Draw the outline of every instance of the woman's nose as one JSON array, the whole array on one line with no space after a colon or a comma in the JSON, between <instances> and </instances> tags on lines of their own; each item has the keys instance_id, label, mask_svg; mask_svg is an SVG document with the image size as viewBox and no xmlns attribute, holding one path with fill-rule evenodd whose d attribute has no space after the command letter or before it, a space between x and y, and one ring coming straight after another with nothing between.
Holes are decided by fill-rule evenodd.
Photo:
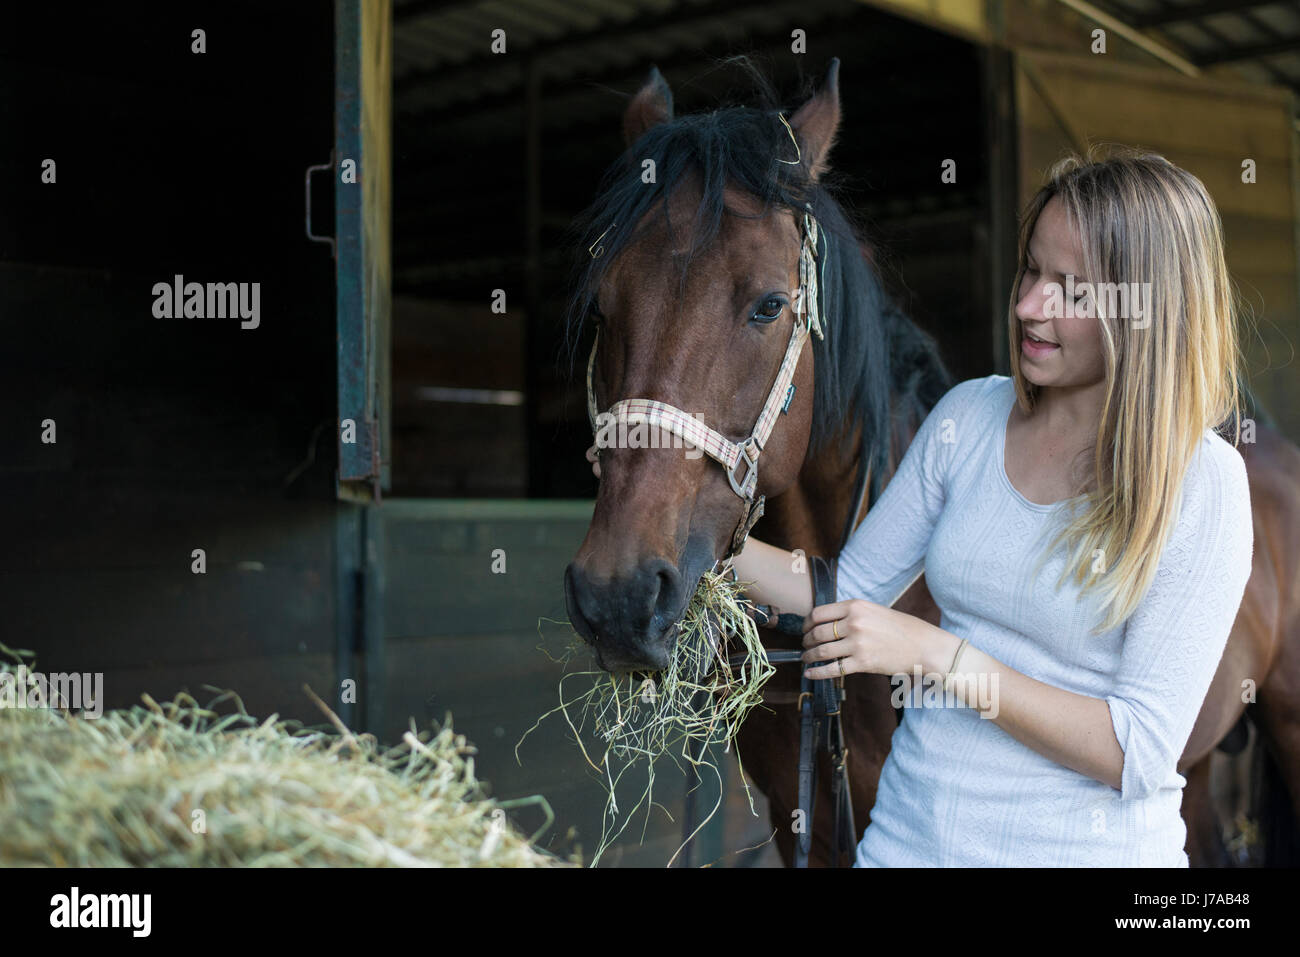
<instances>
[{"instance_id":1,"label":"woman's nose","mask_svg":"<svg viewBox=\"0 0 1300 957\"><path fill-rule=\"evenodd\" d=\"M1045 292L1044 285L1040 279L1023 292L1014 309L1017 318L1026 321L1044 319L1044 306Z\"/></svg>"}]
</instances>

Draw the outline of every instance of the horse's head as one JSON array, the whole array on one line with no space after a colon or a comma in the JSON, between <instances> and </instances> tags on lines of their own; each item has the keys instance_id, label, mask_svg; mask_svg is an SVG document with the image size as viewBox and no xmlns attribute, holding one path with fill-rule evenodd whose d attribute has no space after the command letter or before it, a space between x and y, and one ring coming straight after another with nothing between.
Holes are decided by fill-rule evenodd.
<instances>
[{"instance_id":1,"label":"horse's head","mask_svg":"<svg viewBox=\"0 0 1300 957\"><path fill-rule=\"evenodd\" d=\"M738 444L751 435L776 381L797 321L804 203L813 200L840 122L836 59L821 90L787 120L779 111L737 107L673 119L671 91L657 71L632 100L623 119L628 150L606 177L600 197L585 217L590 257L571 308L570 321L595 318L600 336L591 378L598 412L623 399L649 399L669 404ZM701 576L726 554L746 506L720 463L665 432L653 428L609 433L620 441L600 452L602 477L590 528L564 579L569 618L607 671L660 670L669 662L678 623ZM757 494L777 496L795 481L808 449L814 402L813 349L806 345L793 369L793 395L759 454Z\"/></svg>"}]
</instances>

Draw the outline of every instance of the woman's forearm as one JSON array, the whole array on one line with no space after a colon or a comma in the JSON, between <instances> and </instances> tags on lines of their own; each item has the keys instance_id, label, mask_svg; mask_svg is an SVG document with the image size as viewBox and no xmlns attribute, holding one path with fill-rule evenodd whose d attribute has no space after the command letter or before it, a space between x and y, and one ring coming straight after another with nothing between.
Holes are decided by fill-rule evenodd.
<instances>
[{"instance_id":1,"label":"woman's forearm","mask_svg":"<svg viewBox=\"0 0 1300 957\"><path fill-rule=\"evenodd\" d=\"M1125 754L1115 735L1107 701L1069 691L1029 678L968 643L951 683L956 702L976 709L1017 740L1054 761L1121 791ZM913 618L915 641L923 660L918 663L930 674L946 674L961 639L925 621Z\"/></svg>"},{"instance_id":2,"label":"woman's forearm","mask_svg":"<svg viewBox=\"0 0 1300 957\"><path fill-rule=\"evenodd\" d=\"M738 581L754 583L746 587L746 597L757 603L775 606L780 612L807 616L813 608L812 585L806 559L751 537L733 563Z\"/></svg>"}]
</instances>

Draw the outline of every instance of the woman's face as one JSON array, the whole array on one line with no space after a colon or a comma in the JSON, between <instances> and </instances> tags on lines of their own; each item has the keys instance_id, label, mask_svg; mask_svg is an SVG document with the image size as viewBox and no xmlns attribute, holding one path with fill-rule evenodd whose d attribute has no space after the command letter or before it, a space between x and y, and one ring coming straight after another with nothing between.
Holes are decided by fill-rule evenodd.
<instances>
[{"instance_id":1,"label":"woman's face","mask_svg":"<svg viewBox=\"0 0 1300 957\"><path fill-rule=\"evenodd\" d=\"M1028 266L1022 278L1015 313L1020 325L1020 369L1027 380L1041 387L1074 387L1092 385L1104 380L1105 370L1098 320L1091 316L1091 297L1084 297L1066 284L1070 276L1075 287L1092 278L1082 275L1082 252L1069 226L1065 208L1059 197L1052 197L1040 212L1028 248Z\"/></svg>"}]
</instances>

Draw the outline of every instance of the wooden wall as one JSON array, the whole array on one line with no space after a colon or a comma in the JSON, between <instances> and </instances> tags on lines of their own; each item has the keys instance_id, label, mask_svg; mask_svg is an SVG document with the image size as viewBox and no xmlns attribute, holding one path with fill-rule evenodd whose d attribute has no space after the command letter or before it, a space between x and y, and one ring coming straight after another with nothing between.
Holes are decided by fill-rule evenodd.
<instances>
[{"instance_id":1,"label":"wooden wall","mask_svg":"<svg viewBox=\"0 0 1300 957\"><path fill-rule=\"evenodd\" d=\"M393 377L392 400L398 449L393 457L392 490L393 496L524 497L527 492L526 426L523 406L498 403L438 401L428 387L522 393L525 386L523 306L493 315L486 301L471 303L398 296L393 303Z\"/></svg>"},{"instance_id":2,"label":"wooden wall","mask_svg":"<svg viewBox=\"0 0 1300 957\"><path fill-rule=\"evenodd\" d=\"M599 840L605 792L571 736L562 714L549 717L514 750L529 728L559 703L558 683L565 669L550 658L560 656L571 633L564 605L562 575L584 537L592 506L591 502L390 500L382 508L388 573L384 607L386 667L384 717L379 732L390 740L409 727L410 719L442 721L449 710L455 727L478 747L475 770L502 799L543 793L558 817L542 844L564 854L579 844L588 863ZM731 853L764 841L771 834L762 795L754 791L758 818L750 813L733 755L719 755L726 804L696 842L695 865L718 860L717 867L779 861L774 847L742 856ZM602 859L601 866L664 866L679 846L685 779L667 758L657 765L654 798L676 818L670 821L662 808L642 809L619 841ZM620 806L630 808L645 786L645 778L630 774L619 790ZM717 780L703 782L698 802L709 809L719 796ZM512 815L526 830L540 826L544 817L531 808ZM493 572L494 550L504 552L504 573ZM577 677L567 686L570 697L582 686Z\"/></svg>"},{"instance_id":3,"label":"wooden wall","mask_svg":"<svg viewBox=\"0 0 1300 957\"><path fill-rule=\"evenodd\" d=\"M0 558L0 642L36 651L42 670L104 671L107 706L133 705L145 691L161 700L186 687L202 700L203 683L235 688L254 712L320 720L301 684L327 693L336 683L333 457L329 424L334 418L333 270L327 249L303 237L303 171L329 153L332 137L332 28L329 5L274 15L255 2L186 5L140 4L128 19L115 9L24 6L8 12L0 40L0 115L5 116L5 147L0 156L0 512L8 546ZM242 330L238 319L156 319L152 286L178 273L195 282L260 282L261 326ZM190 571L196 547L206 550L207 574ZM43 419L56 421L57 443L41 442ZM46 157L57 161L55 183L39 181ZM206 31L206 54L190 50L195 27Z\"/></svg>"},{"instance_id":4,"label":"wooden wall","mask_svg":"<svg viewBox=\"0 0 1300 957\"><path fill-rule=\"evenodd\" d=\"M584 347L572 375L559 363L560 321L576 244L567 231L621 150L622 112L651 63L644 57L628 61L625 74L603 65L541 83L539 115L540 270L533 358L525 362L527 212L525 89L513 86L474 109L462 105L426 114L403 105L416 94L398 80L394 124L394 277L395 305L393 493L412 496L521 494L544 499L594 496L595 484L582 452L592 443L585 405ZM709 57L742 50L754 54L788 97L805 77L819 84L831 57L839 57L843 122L830 161L845 177L842 199L880 254L891 290L920 325L933 335L959 379L991 372L987 280L980 267L988 213L979 49L974 45L863 3L846 0L810 24L796 11L776 11L768 23L727 41L708 39L656 62L673 88L676 114L706 111L743 97L747 89L738 71L711 68ZM450 436L445 459L462 484L448 488L450 476L410 469L405 464L429 455L420 446L457 415L499 421L488 411L413 402L407 399L420 384L519 389L528 372L535 376L536 416L521 438L541 465L518 492L507 490L505 470L485 468L517 440L486 434L481 458L461 458L462 436ZM486 54L475 54L457 68L485 87L497 87L497 68ZM790 29L808 27L808 53L790 54ZM490 314L487 303L496 287L509 293L507 314ZM940 180L944 159L958 163L958 183ZM680 10L686 30L707 4ZM400 51L408 24L398 20L394 41ZM503 9L501 27L509 29L515 12ZM435 356L426 345L436 339L443 351Z\"/></svg>"},{"instance_id":5,"label":"wooden wall","mask_svg":"<svg viewBox=\"0 0 1300 957\"><path fill-rule=\"evenodd\" d=\"M1097 57L1022 52L1017 55L1017 113L1020 126L1020 199L1022 207L1042 182L1047 169L1078 142L1112 142L1152 149L1200 177L1215 201L1224 223L1227 263L1251 313L1241 327L1248 379L1266 409L1292 439L1300 435L1300 380L1295 373L1294 350L1300 339L1296 234L1295 162L1292 94L1271 87L1186 78L1169 71L1114 64ZM1249 157L1257 163L1256 183L1242 183L1242 162Z\"/></svg>"}]
</instances>

